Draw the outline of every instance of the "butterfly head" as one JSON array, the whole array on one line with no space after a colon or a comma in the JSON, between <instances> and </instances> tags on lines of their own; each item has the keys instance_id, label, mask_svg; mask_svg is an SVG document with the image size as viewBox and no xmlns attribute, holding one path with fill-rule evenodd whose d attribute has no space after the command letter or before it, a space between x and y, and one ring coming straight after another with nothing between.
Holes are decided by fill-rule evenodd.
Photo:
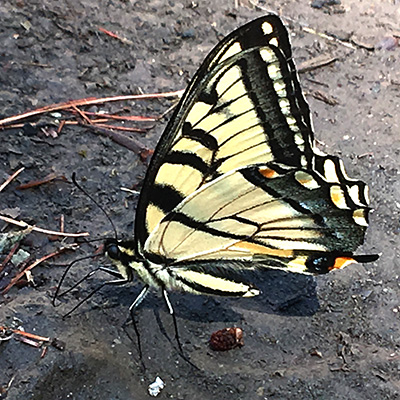
<instances>
[{"instance_id":1,"label":"butterfly head","mask_svg":"<svg viewBox=\"0 0 400 400\"><path fill-rule=\"evenodd\" d=\"M132 275L133 265L139 261L139 257L137 255L135 249L133 240L118 240L114 238L106 239L104 246L104 252L107 257L111 260L118 269L120 273L126 280L131 281L133 277Z\"/></svg>"},{"instance_id":2,"label":"butterfly head","mask_svg":"<svg viewBox=\"0 0 400 400\"><path fill-rule=\"evenodd\" d=\"M115 260L119 260L121 257L121 253L119 249L118 242L116 239L108 239L105 241L104 248L105 253L110 259Z\"/></svg>"}]
</instances>

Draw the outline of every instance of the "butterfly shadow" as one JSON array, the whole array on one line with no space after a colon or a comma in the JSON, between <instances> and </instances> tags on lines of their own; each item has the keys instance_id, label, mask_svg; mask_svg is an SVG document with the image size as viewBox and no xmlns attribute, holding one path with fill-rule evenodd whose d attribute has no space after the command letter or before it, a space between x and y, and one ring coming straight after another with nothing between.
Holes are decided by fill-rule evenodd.
<instances>
[{"instance_id":1,"label":"butterfly shadow","mask_svg":"<svg viewBox=\"0 0 400 400\"><path fill-rule=\"evenodd\" d=\"M316 282L314 277L307 275L293 274L277 270L269 270L260 272L250 272L243 275L246 281L255 283L261 294L255 297L247 298L226 298L207 296L200 296L188 294L172 293L170 297L178 316L184 319L203 322L219 322L240 321L243 315L235 310L240 302L240 308L271 314L286 316L313 316L320 307L316 291Z\"/></svg>"},{"instance_id":2,"label":"butterfly shadow","mask_svg":"<svg viewBox=\"0 0 400 400\"><path fill-rule=\"evenodd\" d=\"M182 325L189 329L187 323L191 324L194 330L201 329L200 324L219 323L226 326L240 325L244 317L243 310L252 310L262 313L286 316L310 316L317 312L319 305L316 290L316 281L312 276L292 274L277 270L264 270L260 272L246 272L243 277L248 282L253 282L261 292L259 296L248 298L226 298L194 295L186 293L169 292L169 297L175 313L178 319L178 331L183 331ZM171 321L167 316L168 309L162 296L152 291L140 305L135 319L140 333L140 338L134 336L132 327L127 327L126 322L130 325L128 312L124 327L125 332L133 344L141 343L138 348L143 347L149 349L146 343L153 334L145 321L148 322L149 312L153 314L159 329L163 336L176 348L183 359L194 368L198 369L176 343L181 343L180 333L170 325ZM107 300L110 308L116 307L127 310L143 286L138 283L123 289L119 287L110 287L103 294ZM142 358L142 365L145 370Z\"/></svg>"},{"instance_id":3,"label":"butterfly shadow","mask_svg":"<svg viewBox=\"0 0 400 400\"><path fill-rule=\"evenodd\" d=\"M314 276L288 273L283 270L248 271L241 274L244 281L253 283L261 291L258 296L247 298L238 298L206 296L202 296L185 293L170 292L169 296L174 309L179 317L187 320L203 322L219 322L238 321L242 318L242 314L236 311L239 304L242 309L253 310L262 313L273 314L285 316L310 316L316 313L320 306L316 291L316 282ZM113 299L112 303L128 308L140 290L141 284L134 284L130 288L126 287L125 289L109 287L104 295L109 299ZM155 313L166 308L163 297L152 291L138 308L150 309Z\"/></svg>"}]
</instances>

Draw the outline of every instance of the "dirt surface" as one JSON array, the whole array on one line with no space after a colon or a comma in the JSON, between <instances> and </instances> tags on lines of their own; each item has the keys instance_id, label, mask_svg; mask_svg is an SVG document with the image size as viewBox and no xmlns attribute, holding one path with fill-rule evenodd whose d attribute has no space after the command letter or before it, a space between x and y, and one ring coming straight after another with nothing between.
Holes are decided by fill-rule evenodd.
<instances>
[{"instance_id":1,"label":"dirt surface","mask_svg":"<svg viewBox=\"0 0 400 400\"><path fill-rule=\"evenodd\" d=\"M154 293L145 300L138 315L146 370L141 369L136 344L127 334L133 336L132 325L123 330L130 303L142 286L105 287L65 320L61 317L89 292L110 277L98 273L55 308L49 302L64 269L56 265L95 251L95 244L32 270L37 287L14 288L0 299L0 325L17 326L43 336L57 337L67 344L63 352L51 346L43 359L39 350L13 339L0 342L0 383L4 389L14 376L9 389L0 398L45 400L64 399L148 399L147 386L159 375L167 385L158 398L196 399L400 399L399 211L400 207L399 148L400 49L366 50L399 31L400 7L397 1L348 1L318 10L305 1L270 1L267 8L287 18L297 65L319 55L336 56L337 62L300 75L313 114L316 136L323 151L342 156L350 176L369 182L373 211L365 245L358 253L382 253L376 264L355 265L316 279L277 272L265 273L256 283L264 292L259 298L230 300L172 294L185 353L198 369L192 368L177 352L172 321L161 299ZM48 104L85 97L178 90L184 87L209 50L228 32L267 11L245 4L234 6L233 1L169 2L160 1L24 0L0 2L0 116L5 117ZM121 191L120 187L140 187L146 167L138 155L83 128L65 127L57 138L46 137L42 132L18 129L0 132L0 182L22 165L26 170L1 193L0 209L17 209L18 218L57 231L61 214L65 215L65 229L69 232L88 231L93 238L112 235L110 223L89 199L66 182L58 181L26 190L16 190L17 185L45 177L52 172L69 178L74 170L88 192L92 193L113 219L121 235L132 232L137 196ZM212 331L236 325L244 330L245 347L222 353L212 352L206 344ZM25 239L23 248L37 258L54 250L62 244L44 235L32 234ZM132 115L160 115L171 103L157 100L147 104L139 102L112 106L112 111L125 106ZM73 266L65 287L105 261L100 258ZM147 133L135 136L152 150L162 132L165 120ZM312 97L317 90L338 100L335 107ZM301 25L338 37L338 42L302 30ZM99 31L99 26L131 40L126 44ZM5 287L16 270L0 274L0 286Z\"/></svg>"}]
</instances>

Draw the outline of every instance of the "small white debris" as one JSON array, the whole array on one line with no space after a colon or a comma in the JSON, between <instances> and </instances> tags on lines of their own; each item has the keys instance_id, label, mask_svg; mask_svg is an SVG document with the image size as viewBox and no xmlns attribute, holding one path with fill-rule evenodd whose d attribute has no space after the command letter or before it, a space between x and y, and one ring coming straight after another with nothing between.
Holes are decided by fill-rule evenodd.
<instances>
[{"instance_id":1,"label":"small white debris","mask_svg":"<svg viewBox=\"0 0 400 400\"><path fill-rule=\"evenodd\" d=\"M161 378L157 376L154 382L149 385L148 390L149 394L154 397L156 397L161 391L164 387L165 385Z\"/></svg>"},{"instance_id":2,"label":"small white debris","mask_svg":"<svg viewBox=\"0 0 400 400\"><path fill-rule=\"evenodd\" d=\"M27 281L33 285L34 287L35 285L35 284L32 272L30 271L25 271L25 275L27 279Z\"/></svg>"},{"instance_id":3,"label":"small white debris","mask_svg":"<svg viewBox=\"0 0 400 400\"><path fill-rule=\"evenodd\" d=\"M32 25L29 20L25 20L25 21L20 22L20 25L27 31L29 31L32 27Z\"/></svg>"},{"instance_id":4,"label":"small white debris","mask_svg":"<svg viewBox=\"0 0 400 400\"><path fill-rule=\"evenodd\" d=\"M63 115L59 112L53 112L49 114L54 118L59 119L61 119Z\"/></svg>"}]
</instances>

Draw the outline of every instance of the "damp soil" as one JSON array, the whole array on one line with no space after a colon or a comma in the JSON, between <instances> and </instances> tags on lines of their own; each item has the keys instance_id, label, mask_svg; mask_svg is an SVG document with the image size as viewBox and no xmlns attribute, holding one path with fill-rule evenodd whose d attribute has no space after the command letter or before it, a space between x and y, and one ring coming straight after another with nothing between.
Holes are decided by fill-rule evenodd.
<instances>
[{"instance_id":1,"label":"damp soil","mask_svg":"<svg viewBox=\"0 0 400 400\"><path fill-rule=\"evenodd\" d=\"M340 4L312 8L309 2L273 1L254 7L251 2L215 1L107 1L3 0L0 5L0 117L5 117L50 104L80 98L163 92L184 88L209 50L227 33L242 24L271 10L284 16L291 33L295 59L298 65L320 55L336 57L334 63L300 74L301 82L311 107L318 145L325 152L342 156L349 175L368 182L373 210L365 243L358 253L381 253L376 263L357 265L317 278L286 274L278 271L264 272L255 282L264 294L253 299L221 299L172 293L184 353L195 367L188 363L177 350L172 320L159 294L151 293L142 304L138 316L145 369L141 366L132 325L126 324L129 306L139 291L142 284L104 287L64 320L62 316L110 277L100 271L52 307L51 298L67 263L82 256L93 254L98 244L88 244L32 269L35 285L19 285L0 298L0 325L23 327L26 331L65 341L65 351L50 346L43 358L40 350L14 339L0 341L0 399L149 399L148 386L158 376L166 383L159 399L396 399L400 397L399 213L400 209L399 142L400 49L395 44L399 30L400 6L398 1L344 1ZM92 239L113 236L111 225L100 210L74 186L61 179L23 190L16 188L23 183L42 179L50 173L69 178L74 171L85 189L94 196L115 223L120 236L132 234L137 195L120 190L121 186L139 190L147 167L142 156L83 127L65 126L56 138L45 134L45 129L24 128L0 131L0 183L21 166L26 168L1 194L0 210L43 228L58 230L64 214L66 232L89 232ZM226 352L213 352L207 344L211 333L231 325L243 328L245 346ZM134 115L161 115L173 102L157 100L93 107L93 111L122 111ZM36 259L70 242L37 233L28 235L21 246ZM108 264L100 257L73 265L64 285L68 288L88 271ZM136 140L153 150L166 123L166 117L145 133L132 133ZM2 272L0 284L3 288L17 272L11 268ZM120 41L100 31L102 27L130 41ZM57 114L39 121L42 127L55 122ZM331 39L306 31L302 26L330 35ZM337 100L335 106L320 100L321 96ZM2 232L10 228L1 223Z\"/></svg>"}]
</instances>

